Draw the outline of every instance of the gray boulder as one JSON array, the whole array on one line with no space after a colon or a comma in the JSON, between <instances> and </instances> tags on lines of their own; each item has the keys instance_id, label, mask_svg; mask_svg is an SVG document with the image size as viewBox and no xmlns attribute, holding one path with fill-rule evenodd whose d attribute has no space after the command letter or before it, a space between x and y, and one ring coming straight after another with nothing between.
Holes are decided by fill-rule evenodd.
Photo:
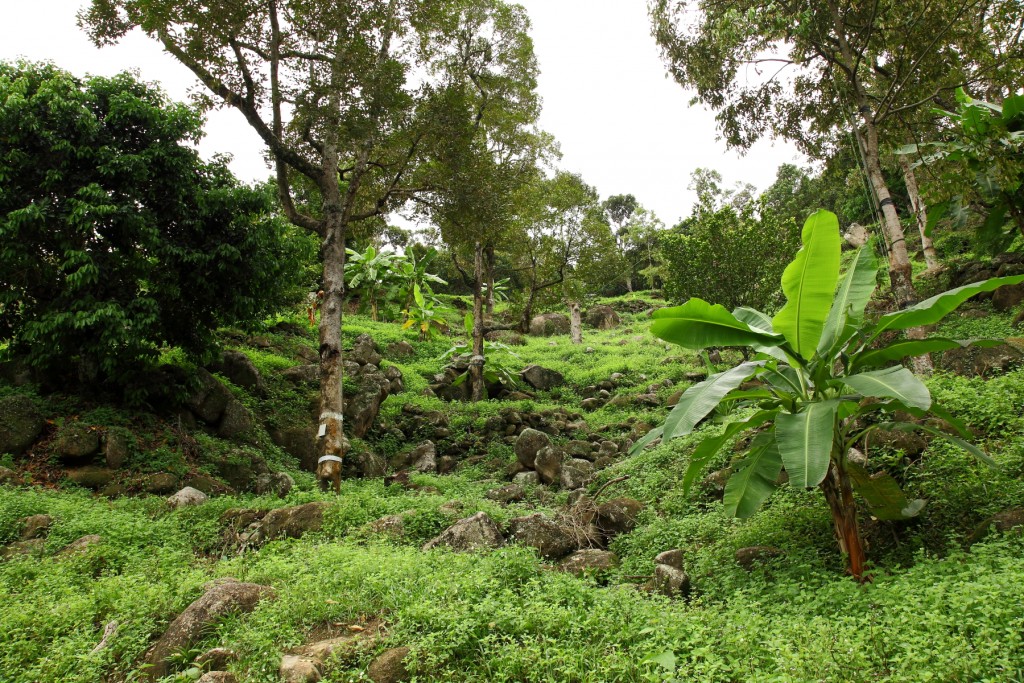
<instances>
[{"instance_id":1,"label":"gray boulder","mask_svg":"<svg viewBox=\"0 0 1024 683\"><path fill-rule=\"evenodd\" d=\"M588 325L594 328L602 330L612 329L618 326L620 322L620 318L617 312L611 306L605 305L595 305L586 312L585 319Z\"/></svg>"},{"instance_id":2,"label":"gray boulder","mask_svg":"<svg viewBox=\"0 0 1024 683\"><path fill-rule=\"evenodd\" d=\"M537 473L541 483L548 484L557 483L560 479L565 455L563 451L556 447L552 446L547 446L539 451L536 456L534 463Z\"/></svg>"},{"instance_id":3,"label":"gray boulder","mask_svg":"<svg viewBox=\"0 0 1024 683\"><path fill-rule=\"evenodd\" d=\"M560 568L564 571L578 575L590 573L597 573L613 569L618 566L619 562L617 555L609 551L593 549L584 549L571 554L560 563Z\"/></svg>"},{"instance_id":4,"label":"gray boulder","mask_svg":"<svg viewBox=\"0 0 1024 683\"><path fill-rule=\"evenodd\" d=\"M516 440L514 449L518 460L523 466L534 470L536 455L544 448L550 446L550 439L547 434L532 428L526 428L520 434Z\"/></svg>"},{"instance_id":5,"label":"gray boulder","mask_svg":"<svg viewBox=\"0 0 1024 683\"><path fill-rule=\"evenodd\" d=\"M559 478L559 482L562 488L566 490L574 490L585 486L592 478L595 472L594 464L586 460L574 458L570 458L563 462L561 468Z\"/></svg>"},{"instance_id":6,"label":"gray boulder","mask_svg":"<svg viewBox=\"0 0 1024 683\"><path fill-rule=\"evenodd\" d=\"M197 372L198 388L186 400L185 404L196 417L209 424L215 424L220 420L228 403L234 399L231 393L223 384L207 371L200 368Z\"/></svg>"},{"instance_id":7,"label":"gray boulder","mask_svg":"<svg viewBox=\"0 0 1024 683\"><path fill-rule=\"evenodd\" d=\"M547 336L568 334L570 329L570 322L568 317L562 314L552 313L545 313L535 317L530 321L529 333L534 336Z\"/></svg>"},{"instance_id":8,"label":"gray boulder","mask_svg":"<svg viewBox=\"0 0 1024 683\"><path fill-rule=\"evenodd\" d=\"M49 515L43 514L28 516L21 520L22 525L21 540L24 541L41 538L44 538L48 533L53 521Z\"/></svg>"},{"instance_id":9,"label":"gray boulder","mask_svg":"<svg viewBox=\"0 0 1024 683\"><path fill-rule=\"evenodd\" d=\"M210 633L215 623L228 614L251 612L262 599L274 599L275 593L270 587L228 579L214 584L199 598L190 605L172 622L167 630L154 646L145 655L144 662L150 666L145 670L145 676L152 681L170 674L170 662L176 654L186 650Z\"/></svg>"},{"instance_id":10,"label":"gray boulder","mask_svg":"<svg viewBox=\"0 0 1024 683\"><path fill-rule=\"evenodd\" d=\"M523 487L515 482L498 488L487 491L484 496L488 499L506 504L514 502L519 502L525 499L525 491Z\"/></svg>"},{"instance_id":11,"label":"gray boulder","mask_svg":"<svg viewBox=\"0 0 1024 683\"><path fill-rule=\"evenodd\" d=\"M267 540L283 537L298 538L307 533L319 531L322 526L324 510L330 505L325 502L312 502L306 504L275 509L270 511L262 520L259 531L262 539Z\"/></svg>"},{"instance_id":12,"label":"gray boulder","mask_svg":"<svg viewBox=\"0 0 1024 683\"><path fill-rule=\"evenodd\" d=\"M536 486L540 483L539 474L535 471L529 471L525 472L520 472L513 477L513 484L522 487L529 487Z\"/></svg>"},{"instance_id":13,"label":"gray boulder","mask_svg":"<svg viewBox=\"0 0 1024 683\"><path fill-rule=\"evenodd\" d=\"M237 683L237 679L234 674L226 671L208 671L201 676L196 683Z\"/></svg>"},{"instance_id":14,"label":"gray boulder","mask_svg":"<svg viewBox=\"0 0 1024 683\"><path fill-rule=\"evenodd\" d=\"M356 339L352 351L347 354L347 359L355 362L361 365L379 365L382 357L379 352L379 348L372 338L366 334L361 334Z\"/></svg>"},{"instance_id":15,"label":"gray boulder","mask_svg":"<svg viewBox=\"0 0 1024 683\"><path fill-rule=\"evenodd\" d=\"M232 398L224 408L217 434L221 439L243 439L250 435L254 425L252 417L242 403Z\"/></svg>"},{"instance_id":16,"label":"gray boulder","mask_svg":"<svg viewBox=\"0 0 1024 683\"><path fill-rule=\"evenodd\" d=\"M281 377L292 384L314 384L319 381L320 373L320 368L318 364L308 364L306 365L299 365L283 370L280 374Z\"/></svg>"},{"instance_id":17,"label":"gray boulder","mask_svg":"<svg viewBox=\"0 0 1024 683\"><path fill-rule=\"evenodd\" d=\"M599 529L609 538L630 532L636 527L638 518L644 507L643 503L631 498L618 498L602 504L598 506L595 521Z\"/></svg>"},{"instance_id":18,"label":"gray boulder","mask_svg":"<svg viewBox=\"0 0 1024 683\"><path fill-rule=\"evenodd\" d=\"M652 584L655 591L670 598L679 597L685 598L689 596L691 589L689 576L681 569L664 564L657 564Z\"/></svg>"},{"instance_id":19,"label":"gray boulder","mask_svg":"<svg viewBox=\"0 0 1024 683\"><path fill-rule=\"evenodd\" d=\"M115 472L108 468L93 466L80 467L82 468L69 469L64 472L67 478L80 486L94 490L99 490L111 484L115 477Z\"/></svg>"},{"instance_id":20,"label":"gray boulder","mask_svg":"<svg viewBox=\"0 0 1024 683\"><path fill-rule=\"evenodd\" d=\"M32 399L22 395L12 395L0 399L0 453L10 453L14 455L20 455L32 445L41 434L45 425L45 420Z\"/></svg>"},{"instance_id":21,"label":"gray boulder","mask_svg":"<svg viewBox=\"0 0 1024 683\"><path fill-rule=\"evenodd\" d=\"M539 513L513 519L509 522L509 540L517 543L535 548L540 556L549 560L556 560L566 556L577 548L575 537L565 529Z\"/></svg>"},{"instance_id":22,"label":"gray boulder","mask_svg":"<svg viewBox=\"0 0 1024 683\"><path fill-rule=\"evenodd\" d=\"M204 503L208 500L208 496L204 493L190 486L186 486L168 498L167 502L172 509L200 505Z\"/></svg>"},{"instance_id":23,"label":"gray boulder","mask_svg":"<svg viewBox=\"0 0 1024 683\"><path fill-rule=\"evenodd\" d=\"M315 658L299 655L283 655L279 670L279 677L286 683L314 683L321 680L321 662Z\"/></svg>"},{"instance_id":24,"label":"gray boulder","mask_svg":"<svg viewBox=\"0 0 1024 683\"><path fill-rule=\"evenodd\" d=\"M272 493L280 498L286 497L295 484L294 479L288 474L284 472L277 472L275 473L261 474L256 477L253 489L254 493L261 495Z\"/></svg>"},{"instance_id":25,"label":"gray boulder","mask_svg":"<svg viewBox=\"0 0 1024 683\"><path fill-rule=\"evenodd\" d=\"M108 469L119 469L124 465L130 454L130 445L128 436L123 432L116 429L108 429L104 438L104 455Z\"/></svg>"},{"instance_id":26,"label":"gray boulder","mask_svg":"<svg viewBox=\"0 0 1024 683\"><path fill-rule=\"evenodd\" d=\"M98 452L100 447L100 435L96 429L73 421L61 427L57 435L55 448L60 458L66 461L75 461L86 460Z\"/></svg>"},{"instance_id":27,"label":"gray boulder","mask_svg":"<svg viewBox=\"0 0 1024 683\"><path fill-rule=\"evenodd\" d=\"M21 480L17 473L9 468L0 466L0 485L15 485L20 484Z\"/></svg>"},{"instance_id":28,"label":"gray boulder","mask_svg":"<svg viewBox=\"0 0 1024 683\"><path fill-rule=\"evenodd\" d=\"M264 395L266 391L265 383L259 371L247 355L238 351L230 350L223 353L219 362L212 367L213 370L225 376L234 384L258 395Z\"/></svg>"},{"instance_id":29,"label":"gray boulder","mask_svg":"<svg viewBox=\"0 0 1024 683\"><path fill-rule=\"evenodd\" d=\"M387 650L372 661L368 667L367 674L371 681L375 683L400 683L409 680L409 672L404 664L411 650L407 647L400 647Z\"/></svg>"},{"instance_id":30,"label":"gray boulder","mask_svg":"<svg viewBox=\"0 0 1024 683\"><path fill-rule=\"evenodd\" d=\"M521 371L520 375L525 382L534 389L541 390L548 390L563 385L565 380L563 375L556 371L535 364L531 364Z\"/></svg>"},{"instance_id":31,"label":"gray boulder","mask_svg":"<svg viewBox=\"0 0 1024 683\"><path fill-rule=\"evenodd\" d=\"M445 547L458 551L471 551L489 548L496 548L504 545L504 539L500 529L495 522L483 512L478 512L473 516L460 520L433 539L424 544L423 550L428 550L440 547Z\"/></svg>"},{"instance_id":32,"label":"gray boulder","mask_svg":"<svg viewBox=\"0 0 1024 683\"><path fill-rule=\"evenodd\" d=\"M417 447L412 453L410 458L412 462L412 468L418 472L433 474L437 473L438 468L436 448L433 442L428 440Z\"/></svg>"}]
</instances>

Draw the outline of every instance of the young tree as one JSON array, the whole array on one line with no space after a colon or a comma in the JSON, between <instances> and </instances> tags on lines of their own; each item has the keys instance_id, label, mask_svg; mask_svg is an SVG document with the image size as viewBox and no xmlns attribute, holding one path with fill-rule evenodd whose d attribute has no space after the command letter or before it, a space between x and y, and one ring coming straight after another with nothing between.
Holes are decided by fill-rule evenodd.
<instances>
[{"instance_id":1,"label":"young tree","mask_svg":"<svg viewBox=\"0 0 1024 683\"><path fill-rule=\"evenodd\" d=\"M97 44L115 43L137 26L161 43L167 51L196 75L209 92L208 102L236 108L262 139L274 161L280 200L289 220L321 238L324 294L320 327L321 389L320 404L324 454L335 457L344 455L341 326L346 236L351 225L385 214L425 189L419 169L431 142L446 139L444 109L452 104L448 86L459 81L448 73L460 65L449 57L459 46L459 17L486 4L483 0L439 0L427 3L410 0L368 0L356 3L321 0L246 0L212 5L181 0L94 0L80 18ZM292 189L297 180L309 189L310 201L300 207Z\"/></svg>"},{"instance_id":2,"label":"young tree","mask_svg":"<svg viewBox=\"0 0 1024 683\"><path fill-rule=\"evenodd\" d=\"M243 325L259 319L287 303L299 278L304 235L291 235L288 224L276 215L270 188L241 186L221 159L203 163L193 146L202 134L202 116L194 107L169 103L163 93L127 74L81 80L49 64L0 64L0 178L0 341L10 344L7 351L26 354L31 364L69 379L111 385L141 394L149 389L137 383L139 368L155 362L160 346L175 345L203 361L215 346L213 331L223 325Z\"/></svg>"},{"instance_id":3,"label":"young tree","mask_svg":"<svg viewBox=\"0 0 1024 683\"><path fill-rule=\"evenodd\" d=\"M439 190L425 206L426 213L439 227L442 239L450 248L454 263L473 292L472 347L469 374L472 401L480 400L484 395L484 306L485 254L501 243L513 226L517 213L516 198L519 191L537 172L537 160L551 144L550 139L535 128L540 105L535 92L537 67L528 32L529 21L521 6L506 5L498 0L482 0L479 7L461 16L456 47L448 59L454 63L452 83L451 135L438 150L434 168L439 177ZM459 252L472 258L472 276L458 261Z\"/></svg>"}]
</instances>

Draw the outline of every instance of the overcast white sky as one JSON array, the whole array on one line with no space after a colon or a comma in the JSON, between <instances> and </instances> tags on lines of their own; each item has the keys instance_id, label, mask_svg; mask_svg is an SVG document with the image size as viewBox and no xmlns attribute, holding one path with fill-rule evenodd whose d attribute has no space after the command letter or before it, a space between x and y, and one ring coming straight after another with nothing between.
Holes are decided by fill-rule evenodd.
<instances>
[{"instance_id":1,"label":"overcast white sky","mask_svg":"<svg viewBox=\"0 0 1024 683\"><path fill-rule=\"evenodd\" d=\"M604 196L629 192L670 226L689 213L694 197L686 188L691 171L701 166L720 171L727 186L743 180L763 189L773 181L778 164L800 160L792 146L782 142L759 144L744 156L726 150L717 137L713 113L687 105L690 95L667 77L648 27L645 0L519 0L531 16L536 51L541 70L539 90L543 100L542 127L556 137L563 151L562 168L579 173ZM190 88L198 85L192 74L142 34L132 34L116 46L96 49L76 25L75 13L87 0L2 0L4 19L0 24L0 59L49 60L77 74L110 74L136 68L145 80L159 82L172 98L185 99ZM219 151L233 155L232 170L246 181L269 177L261 143L236 110L211 112L201 150L205 156Z\"/></svg>"}]
</instances>

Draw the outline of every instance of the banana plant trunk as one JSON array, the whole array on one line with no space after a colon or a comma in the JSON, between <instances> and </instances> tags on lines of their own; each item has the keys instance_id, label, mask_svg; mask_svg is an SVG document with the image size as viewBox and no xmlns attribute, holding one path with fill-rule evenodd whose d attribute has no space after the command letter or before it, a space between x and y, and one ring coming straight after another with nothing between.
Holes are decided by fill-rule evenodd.
<instances>
[{"instance_id":1,"label":"banana plant trunk","mask_svg":"<svg viewBox=\"0 0 1024 683\"><path fill-rule=\"evenodd\" d=\"M857 510L849 477L845 471L833 461L825 478L820 485L832 515L835 532L841 551L847 558L848 570L855 580L862 582L868 579L865 574L866 555L857 517Z\"/></svg>"}]
</instances>

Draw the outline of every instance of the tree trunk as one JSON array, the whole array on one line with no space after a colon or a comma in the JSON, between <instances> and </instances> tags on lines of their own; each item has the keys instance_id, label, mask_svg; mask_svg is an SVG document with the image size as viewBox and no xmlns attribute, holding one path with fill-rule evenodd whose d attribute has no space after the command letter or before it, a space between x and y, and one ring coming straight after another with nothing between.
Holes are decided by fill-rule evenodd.
<instances>
[{"instance_id":1,"label":"tree trunk","mask_svg":"<svg viewBox=\"0 0 1024 683\"><path fill-rule=\"evenodd\" d=\"M864 575L866 557L857 517L857 510L848 475L833 462L826 477L820 485L824 494L832 515L835 533L841 551L847 558L848 570L855 580L863 582L871 578Z\"/></svg>"},{"instance_id":2,"label":"tree trunk","mask_svg":"<svg viewBox=\"0 0 1024 683\"><path fill-rule=\"evenodd\" d=\"M483 299L482 288L484 273L482 244L477 240L474 251L474 302L473 313L474 317L472 333L472 354L469 366L471 393L471 401L476 402L484 398L485 392L483 373L484 357L484 350Z\"/></svg>"},{"instance_id":3,"label":"tree trunk","mask_svg":"<svg viewBox=\"0 0 1024 683\"><path fill-rule=\"evenodd\" d=\"M343 381L342 332L341 327L344 296L345 228L339 207L325 205L325 217L327 225L327 235L321 250L324 269L324 293L319 330L320 376L320 415L319 420L322 445L321 455L343 458L345 452L343 391L342 386ZM340 474L340 463L329 461L317 465L317 475L322 484L336 471Z\"/></svg>"},{"instance_id":4,"label":"tree trunk","mask_svg":"<svg viewBox=\"0 0 1024 683\"><path fill-rule=\"evenodd\" d=\"M906 245L905 235L881 168L878 142L877 129L869 110L861 106L862 118L864 124L863 131L858 133L858 139L862 141L867 175L882 215L881 226L887 242L891 288L899 308L905 308L917 302L917 294L912 282L912 270ZM914 372L921 375L930 375L934 368L930 355L926 354L910 358ZM919 340L926 338L926 330L922 327L907 329L907 338Z\"/></svg>"},{"instance_id":5,"label":"tree trunk","mask_svg":"<svg viewBox=\"0 0 1024 683\"><path fill-rule=\"evenodd\" d=\"M634 291L633 288L632 276L631 272L626 275L625 280L626 287L628 293L632 293Z\"/></svg>"},{"instance_id":6,"label":"tree trunk","mask_svg":"<svg viewBox=\"0 0 1024 683\"><path fill-rule=\"evenodd\" d=\"M570 314L570 330L571 340L573 344L582 344L582 330L580 306L579 302L573 301L568 303Z\"/></svg>"},{"instance_id":7,"label":"tree trunk","mask_svg":"<svg viewBox=\"0 0 1024 683\"><path fill-rule=\"evenodd\" d=\"M532 318L533 307L537 290L538 292L536 277L535 273L536 269L536 265L534 262L534 268L532 273L526 301L524 307L521 320L521 334L528 334L530 330L530 325Z\"/></svg>"},{"instance_id":8,"label":"tree trunk","mask_svg":"<svg viewBox=\"0 0 1024 683\"><path fill-rule=\"evenodd\" d=\"M494 308L494 277L495 251L493 245L490 245L484 250L486 273L487 294L485 303L486 307L486 313L488 317L493 316Z\"/></svg>"},{"instance_id":9,"label":"tree trunk","mask_svg":"<svg viewBox=\"0 0 1024 683\"><path fill-rule=\"evenodd\" d=\"M934 270L939 267L938 257L932 239L926 234L927 222L927 208L921 199L918 186L916 182L916 176L906 155L897 155L904 175L905 182L921 238L922 248L928 270Z\"/></svg>"}]
</instances>

